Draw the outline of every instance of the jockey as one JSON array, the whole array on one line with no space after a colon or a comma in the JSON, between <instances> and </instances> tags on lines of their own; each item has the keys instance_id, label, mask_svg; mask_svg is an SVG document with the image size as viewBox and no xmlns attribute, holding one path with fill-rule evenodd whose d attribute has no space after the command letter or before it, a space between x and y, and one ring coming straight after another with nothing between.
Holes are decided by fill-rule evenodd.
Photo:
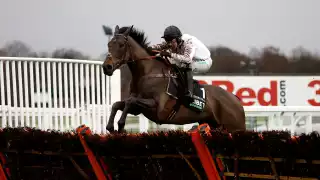
<instances>
[{"instance_id":1,"label":"jockey","mask_svg":"<svg viewBox=\"0 0 320 180\"><path fill-rule=\"evenodd\" d=\"M206 73L210 68L212 64L211 54L207 47L199 40L195 37L188 34L182 34L179 28L175 26L170 26L165 29L164 34L161 38L165 38L165 42L151 46L152 50L160 50L159 55L168 59L171 62L169 63L177 65L180 68L184 70L186 77L187 82L185 82L188 90L186 93L186 96L192 98L193 96L193 79L192 72L197 73Z\"/></svg>"}]
</instances>

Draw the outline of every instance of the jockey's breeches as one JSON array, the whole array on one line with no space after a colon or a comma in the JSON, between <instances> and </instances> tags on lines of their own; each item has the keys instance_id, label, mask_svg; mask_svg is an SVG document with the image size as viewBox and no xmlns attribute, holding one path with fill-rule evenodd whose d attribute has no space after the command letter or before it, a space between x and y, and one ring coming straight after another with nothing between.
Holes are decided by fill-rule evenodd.
<instances>
[{"instance_id":1,"label":"jockey's breeches","mask_svg":"<svg viewBox=\"0 0 320 180\"><path fill-rule=\"evenodd\" d=\"M212 59L210 58L205 59L193 60L193 61L191 65L192 71L195 73L204 73L208 72L212 65Z\"/></svg>"}]
</instances>

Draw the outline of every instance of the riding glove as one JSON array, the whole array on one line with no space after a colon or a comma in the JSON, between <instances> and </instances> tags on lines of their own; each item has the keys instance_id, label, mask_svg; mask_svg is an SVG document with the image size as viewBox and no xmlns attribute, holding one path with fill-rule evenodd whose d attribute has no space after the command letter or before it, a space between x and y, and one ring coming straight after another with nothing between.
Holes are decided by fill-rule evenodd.
<instances>
[{"instance_id":1,"label":"riding glove","mask_svg":"<svg viewBox=\"0 0 320 180\"><path fill-rule=\"evenodd\" d=\"M165 50L164 50L160 52L160 56L163 57L171 57L171 53Z\"/></svg>"}]
</instances>

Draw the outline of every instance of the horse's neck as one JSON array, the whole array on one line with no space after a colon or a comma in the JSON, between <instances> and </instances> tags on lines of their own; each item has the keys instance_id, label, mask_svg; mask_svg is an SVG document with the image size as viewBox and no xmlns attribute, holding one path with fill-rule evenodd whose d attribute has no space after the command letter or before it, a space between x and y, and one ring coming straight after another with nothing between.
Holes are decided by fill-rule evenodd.
<instances>
[{"instance_id":1,"label":"horse's neck","mask_svg":"<svg viewBox=\"0 0 320 180\"><path fill-rule=\"evenodd\" d=\"M138 79L143 76L143 72L139 70L139 68L137 66L136 62L132 62L127 64L131 73L133 81L134 79Z\"/></svg>"},{"instance_id":2,"label":"horse's neck","mask_svg":"<svg viewBox=\"0 0 320 180\"><path fill-rule=\"evenodd\" d=\"M130 70L132 74L132 78L134 76L138 79L151 73L154 73L161 72L163 68L166 68L165 64L162 62L152 59L146 59L152 56L151 55L147 53L147 51L143 48L131 38L129 38L130 40L129 39L131 46L133 55L133 59L136 61L134 63L128 64Z\"/></svg>"},{"instance_id":3,"label":"horse's neck","mask_svg":"<svg viewBox=\"0 0 320 180\"><path fill-rule=\"evenodd\" d=\"M136 94L137 94L137 90L138 82L141 76L140 77L139 72L136 67L133 67L137 65L133 62L132 63L129 63L127 64L129 69L131 73L132 79L130 83L130 92Z\"/></svg>"},{"instance_id":4,"label":"horse's neck","mask_svg":"<svg viewBox=\"0 0 320 180\"><path fill-rule=\"evenodd\" d=\"M132 79L130 83L130 93L137 94L139 94L139 84L144 83L149 80L151 80L148 78L149 74L152 79L152 75L163 75L163 69L167 69L166 67L162 68L163 64L162 62L155 60L145 60L148 61L153 61L156 63L153 63L150 69L150 71L147 70L147 74L145 70L142 71L140 67L145 65L146 64L141 61L137 61L128 63L127 64L131 73Z\"/></svg>"}]
</instances>

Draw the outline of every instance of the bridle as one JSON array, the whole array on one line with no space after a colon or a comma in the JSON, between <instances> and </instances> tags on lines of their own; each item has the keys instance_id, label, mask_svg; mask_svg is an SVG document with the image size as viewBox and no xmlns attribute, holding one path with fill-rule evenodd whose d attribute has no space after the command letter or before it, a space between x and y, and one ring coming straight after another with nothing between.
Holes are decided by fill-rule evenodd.
<instances>
[{"instance_id":1,"label":"bridle","mask_svg":"<svg viewBox=\"0 0 320 180\"><path fill-rule=\"evenodd\" d=\"M122 65L123 64L130 62L130 57L129 59L128 57L129 60L125 60L127 57L128 56L132 55L130 43L129 45L128 41L128 37L122 34L116 34L113 36L123 36L125 40L124 44L125 48L125 53L121 56L123 57L117 58L121 60L119 61L115 64L114 65L114 69L116 69ZM107 58L111 58L112 60L112 54L109 52L107 56ZM113 38L110 40L113 41ZM129 52L128 50L129 48Z\"/></svg>"}]
</instances>

